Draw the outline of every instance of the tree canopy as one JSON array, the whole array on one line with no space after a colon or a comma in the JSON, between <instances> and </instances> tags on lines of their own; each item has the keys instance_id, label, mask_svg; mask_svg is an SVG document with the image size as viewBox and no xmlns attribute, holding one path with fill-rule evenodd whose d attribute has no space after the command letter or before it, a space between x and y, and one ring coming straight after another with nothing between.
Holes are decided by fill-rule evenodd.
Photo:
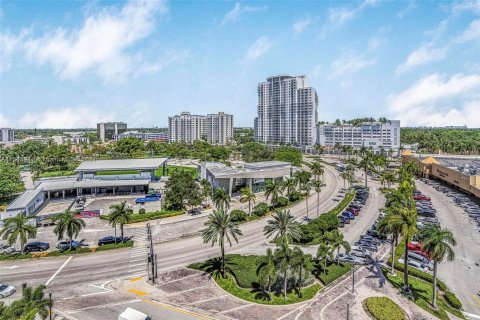
<instances>
[{"instance_id":1,"label":"tree canopy","mask_svg":"<svg viewBox=\"0 0 480 320\"><path fill-rule=\"evenodd\" d=\"M167 209L176 210L182 210L185 204L192 206L200 204L202 199L201 191L199 185L195 181L191 174L187 172L183 171L179 171L172 174L166 184L165 189L165 201Z\"/></svg>"}]
</instances>

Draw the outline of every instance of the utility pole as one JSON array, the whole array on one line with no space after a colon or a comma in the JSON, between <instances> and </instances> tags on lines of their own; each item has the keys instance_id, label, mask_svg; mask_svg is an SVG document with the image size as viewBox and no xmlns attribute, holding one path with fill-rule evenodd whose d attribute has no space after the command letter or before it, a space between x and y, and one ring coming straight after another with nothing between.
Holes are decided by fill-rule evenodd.
<instances>
[{"instance_id":1,"label":"utility pole","mask_svg":"<svg viewBox=\"0 0 480 320\"><path fill-rule=\"evenodd\" d=\"M157 259L155 253L154 255L153 246L153 240L150 223L147 223L147 235L148 239L150 242L150 252L148 256L149 270L149 274L152 276L148 278L151 279L153 284L155 284L155 280L157 277ZM151 270L150 272L150 268L151 266Z\"/></svg>"},{"instance_id":2,"label":"utility pole","mask_svg":"<svg viewBox=\"0 0 480 320\"><path fill-rule=\"evenodd\" d=\"M52 308L53 304L52 297L52 292L50 289L49 294L49 320L52 320Z\"/></svg>"},{"instance_id":3,"label":"utility pole","mask_svg":"<svg viewBox=\"0 0 480 320\"><path fill-rule=\"evenodd\" d=\"M352 293L355 293L355 266L353 266L352 269Z\"/></svg>"},{"instance_id":4,"label":"utility pole","mask_svg":"<svg viewBox=\"0 0 480 320\"><path fill-rule=\"evenodd\" d=\"M349 303L347 303L347 318L345 319L349 320Z\"/></svg>"}]
</instances>

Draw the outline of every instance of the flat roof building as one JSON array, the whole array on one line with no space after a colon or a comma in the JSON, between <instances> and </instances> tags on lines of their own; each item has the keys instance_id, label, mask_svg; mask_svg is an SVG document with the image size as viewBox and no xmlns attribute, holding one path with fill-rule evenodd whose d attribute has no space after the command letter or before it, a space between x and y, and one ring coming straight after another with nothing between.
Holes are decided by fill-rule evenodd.
<instances>
[{"instance_id":1,"label":"flat roof building","mask_svg":"<svg viewBox=\"0 0 480 320\"><path fill-rule=\"evenodd\" d=\"M115 134L119 134L123 133L127 131L127 124L123 122L107 122L105 123L98 123L97 126L97 133L99 137L102 142L113 140Z\"/></svg>"},{"instance_id":2,"label":"flat roof building","mask_svg":"<svg viewBox=\"0 0 480 320\"><path fill-rule=\"evenodd\" d=\"M5 143L14 142L15 140L14 128L0 128L0 144Z\"/></svg>"}]
</instances>

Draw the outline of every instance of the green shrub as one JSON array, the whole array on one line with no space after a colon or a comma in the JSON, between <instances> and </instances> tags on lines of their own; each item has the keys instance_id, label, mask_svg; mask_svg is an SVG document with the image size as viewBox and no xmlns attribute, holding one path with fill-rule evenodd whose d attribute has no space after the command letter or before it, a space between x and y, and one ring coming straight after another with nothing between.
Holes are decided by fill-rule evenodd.
<instances>
[{"instance_id":1,"label":"green shrub","mask_svg":"<svg viewBox=\"0 0 480 320\"><path fill-rule=\"evenodd\" d=\"M318 218L313 219L308 223L300 226L302 233L302 238L297 242L305 244L312 244L316 243L315 240L320 238L324 232L335 230L339 227L339 222L338 218L335 214L331 213L321 214Z\"/></svg>"},{"instance_id":2,"label":"green shrub","mask_svg":"<svg viewBox=\"0 0 480 320\"><path fill-rule=\"evenodd\" d=\"M108 250L115 249L119 248L132 247L134 242L133 240L130 240L124 243L110 244L103 245L96 248L96 251L103 251Z\"/></svg>"},{"instance_id":3,"label":"green shrub","mask_svg":"<svg viewBox=\"0 0 480 320\"><path fill-rule=\"evenodd\" d=\"M287 206L289 202L289 200L285 197L280 197L282 196L278 197L277 201L275 205L275 208L282 208Z\"/></svg>"},{"instance_id":4,"label":"green shrub","mask_svg":"<svg viewBox=\"0 0 480 320\"><path fill-rule=\"evenodd\" d=\"M412 267L408 267L408 274L428 282L433 283L433 275L430 274L417 269ZM437 280L437 286L440 290L445 291L447 290L446 284L442 281L438 279ZM394 266L395 269L401 272L405 271L404 270L404 264L402 264L397 261L395 261ZM391 262L389 258L389 266Z\"/></svg>"},{"instance_id":5,"label":"green shrub","mask_svg":"<svg viewBox=\"0 0 480 320\"><path fill-rule=\"evenodd\" d=\"M146 213L145 209L144 208L140 208L138 214L142 214L142 215Z\"/></svg>"},{"instance_id":6,"label":"green shrub","mask_svg":"<svg viewBox=\"0 0 480 320\"><path fill-rule=\"evenodd\" d=\"M447 290L446 290L444 295L446 300L453 308L460 309L462 308L462 304L460 300L457 298L455 294Z\"/></svg>"},{"instance_id":7,"label":"green shrub","mask_svg":"<svg viewBox=\"0 0 480 320\"><path fill-rule=\"evenodd\" d=\"M390 298L384 297L370 297L364 300L366 308L375 320L405 320L405 314L403 310L394 302Z\"/></svg>"},{"instance_id":8,"label":"green shrub","mask_svg":"<svg viewBox=\"0 0 480 320\"><path fill-rule=\"evenodd\" d=\"M295 191L291 193L289 197L289 201L291 202L295 202L300 200L301 198L302 200L302 194L300 192L296 191Z\"/></svg>"},{"instance_id":9,"label":"green shrub","mask_svg":"<svg viewBox=\"0 0 480 320\"><path fill-rule=\"evenodd\" d=\"M147 221L157 219L165 218L180 215L184 213L183 211L157 211L153 212L149 212L142 214L135 214L131 216L131 220L130 223L134 223ZM110 216L111 215L102 215L99 217L103 220L109 220Z\"/></svg>"},{"instance_id":10,"label":"green shrub","mask_svg":"<svg viewBox=\"0 0 480 320\"><path fill-rule=\"evenodd\" d=\"M247 215L244 211L240 210L236 209L238 210L232 210L231 214L230 212L231 218L231 220L235 222L242 222L247 220Z\"/></svg>"},{"instance_id":11,"label":"green shrub","mask_svg":"<svg viewBox=\"0 0 480 320\"><path fill-rule=\"evenodd\" d=\"M268 203L259 203L259 204L255 206L253 210L253 214L259 217L263 217L264 216L268 213L269 209L269 206L266 204Z\"/></svg>"}]
</instances>

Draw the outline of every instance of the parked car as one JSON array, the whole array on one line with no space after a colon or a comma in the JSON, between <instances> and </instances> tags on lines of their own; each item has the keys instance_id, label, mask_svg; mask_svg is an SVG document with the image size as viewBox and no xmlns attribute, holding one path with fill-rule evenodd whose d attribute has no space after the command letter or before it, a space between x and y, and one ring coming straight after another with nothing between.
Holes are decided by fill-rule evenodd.
<instances>
[{"instance_id":1,"label":"parked car","mask_svg":"<svg viewBox=\"0 0 480 320\"><path fill-rule=\"evenodd\" d=\"M149 193L151 194L146 194L145 197L148 198L161 198L161 194L159 193Z\"/></svg>"},{"instance_id":2,"label":"parked car","mask_svg":"<svg viewBox=\"0 0 480 320\"><path fill-rule=\"evenodd\" d=\"M141 198L137 198L135 199L135 203L138 204L149 202L153 202L158 201L161 199L158 197L145 197Z\"/></svg>"},{"instance_id":3,"label":"parked car","mask_svg":"<svg viewBox=\"0 0 480 320\"><path fill-rule=\"evenodd\" d=\"M417 261L425 265L429 270L433 270L433 264L429 259L425 257L420 253L409 251L408 254L409 259L412 259Z\"/></svg>"},{"instance_id":4,"label":"parked car","mask_svg":"<svg viewBox=\"0 0 480 320\"><path fill-rule=\"evenodd\" d=\"M10 285L0 283L0 298L4 298L9 296L15 293L16 292L16 288Z\"/></svg>"},{"instance_id":5,"label":"parked car","mask_svg":"<svg viewBox=\"0 0 480 320\"><path fill-rule=\"evenodd\" d=\"M420 243L416 241L413 241L408 243L408 249L414 251L421 251L422 249L422 247Z\"/></svg>"},{"instance_id":6,"label":"parked car","mask_svg":"<svg viewBox=\"0 0 480 320\"><path fill-rule=\"evenodd\" d=\"M108 244L123 243L128 241L132 239L132 237L121 237L108 236L101 238L98 242L98 246L100 246Z\"/></svg>"},{"instance_id":7,"label":"parked car","mask_svg":"<svg viewBox=\"0 0 480 320\"><path fill-rule=\"evenodd\" d=\"M23 250L25 253L36 252L42 252L48 250L50 247L49 243L42 242L38 241L34 242L31 242L26 245L25 245Z\"/></svg>"},{"instance_id":8,"label":"parked car","mask_svg":"<svg viewBox=\"0 0 480 320\"><path fill-rule=\"evenodd\" d=\"M9 254L15 252L15 248L12 246L10 246L6 244L0 244L0 254Z\"/></svg>"},{"instance_id":9,"label":"parked car","mask_svg":"<svg viewBox=\"0 0 480 320\"><path fill-rule=\"evenodd\" d=\"M340 219L342 220L344 224L350 224L350 219L347 217L343 216L339 216L339 220Z\"/></svg>"},{"instance_id":10,"label":"parked car","mask_svg":"<svg viewBox=\"0 0 480 320\"><path fill-rule=\"evenodd\" d=\"M429 268L420 262L413 260L409 259L408 261L408 265L415 268L425 272L429 272ZM403 264L404 263L404 259L398 259L398 263L399 262Z\"/></svg>"},{"instance_id":11,"label":"parked car","mask_svg":"<svg viewBox=\"0 0 480 320\"><path fill-rule=\"evenodd\" d=\"M370 235L361 235L360 238L360 240L369 241L375 243L376 245L380 245L381 243L382 242L378 239Z\"/></svg>"},{"instance_id":12,"label":"parked car","mask_svg":"<svg viewBox=\"0 0 480 320\"><path fill-rule=\"evenodd\" d=\"M378 248L375 244L365 241L360 241L362 240L355 242L354 245L360 247L367 249L370 251L376 252L378 249Z\"/></svg>"},{"instance_id":13,"label":"parked car","mask_svg":"<svg viewBox=\"0 0 480 320\"><path fill-rule=\"evenodd\" d=\"M188 210L188 214L193 215L197 215L202 213L200 208L196 208Z\"/></svg>"},{"instance_id":14,"label":"parked car","mask_svg":"<svg viewBox=\"0 0 480 320\"><path fill-rule=\"evenodd\" d=\"M360 264L365 264L365 261L355 256L350 255L348 254L340 253L335 257L335 261L343 262L347 263Z\"/></svg>"},{"instance_id":15,"label":"parked car","mask_svg":"<svg viewBox=\"0 0 480 320\"><path fill-rule=\"evenodd\" d=\"M352 246L349 254L360 258L369 259L371 258L371 254L366 250L360 247L356 246Z\"/></svg>"},{"instance_id":16,"label":"parked car","mask_svg":"<svg viewBox=\"0 0 480 320\"><path fill-rule=\"evenodd\" d=\"M69 250L70 248L73 250L85 245L84 243L85 239L83 239L80 241L73 240L70 247L70 240L62 240L57 243L56 248L60 250L61 251Z\"/></svg>"},{"instance_id":17,"label":"parked car","mask_svg":"<svg viewBox=\"0 0 480 320\"><path fill-rule=\"evenodd\" d=\"M343 213L342 211L342 216L349 218L350 220L354 220L355 218L354 214L350 212L346 211L344 211Z\"/></svg>"},{"instance_id":18,"label":"parked car","mask_svg":"<svg viewBox=\"0 0 480 320\"><path fill-rule=\"evenodd\" d=\"M118 316L118 320L152 320L152 318L148 315L135 309L128 307L127 307L124 312L123 312Z\"/></svg>"},{"instance_id":19,"label":"parked car","mask_svg":"<svg viewBox=\"0 0 480 320\"><path fill-rule=\"evenodd\" d=\"M381 234L377 231L379 230L374 229L370 229L368 230L367 230L366 234L372 237L378 238L383 240L387 238L386 237L384 234Z\"/></svg>"}]
</instances>

